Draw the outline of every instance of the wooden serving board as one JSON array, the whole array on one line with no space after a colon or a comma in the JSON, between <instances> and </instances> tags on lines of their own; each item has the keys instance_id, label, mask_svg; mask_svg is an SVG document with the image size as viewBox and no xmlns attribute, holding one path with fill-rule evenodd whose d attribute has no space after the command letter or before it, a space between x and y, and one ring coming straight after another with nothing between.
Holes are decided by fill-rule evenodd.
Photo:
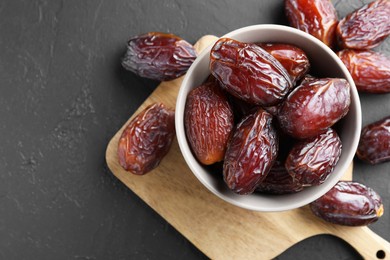
<instances>
[{"instance_id":1,"label":"wooden serving board","mask_svg":"<svg viewBox=\"0 0 390 260\"><path fill-rule=\"evenodd\" d=\"M297 209L283 212L265 213L251 211L234 206L220 199L207 190L196 178L185 163L176 140L174 142L168 154L157 168L146 175L140 176L134 175L122 169L118 162L117 153L117 146L120 135L131 119L148 105L155 102L162 102L169 107L175 108L176 98L183 78L167 82L162 82L110 141L106 153L106 161L112 173L198 248L209 257L213 259L269 259L274 258L293 245L309 237L320 234L330 234L339 237L347 242L352 246L366 259L376 259L378 250L381 257L385 253L385 259L390 259L390 243L378 236L367 227L345 227L328 223L314 216L307 206ZM216 36L204 36L195 45L198 51L202 50L216 40ZM344 179L352 179L352 164Z\"/></svg>"}]
</instances>

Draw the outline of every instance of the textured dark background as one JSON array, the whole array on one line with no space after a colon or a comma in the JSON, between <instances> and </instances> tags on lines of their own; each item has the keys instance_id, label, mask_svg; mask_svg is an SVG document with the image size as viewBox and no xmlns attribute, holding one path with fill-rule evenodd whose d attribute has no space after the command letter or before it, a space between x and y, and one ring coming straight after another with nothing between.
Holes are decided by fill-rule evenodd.
<instances>
[{"instance_id":1,"label":"textured dark background","mask_svg":"<svg viewBox=\"0 0 390 260\"><path fill-rule=\"evenodd\" d=\"M126 41L130 36L151 31L173 32L193 43L202 35L209 34L220 36L234 29L248 25L269 23L286 24L282 0L216 0L212 1L126 0L98 1L0 0L0 247L0 259L164 259L171 258L202 259L207 258L140 199L117 180L108 170L105 161L105 150L109 140L159 83L143 79L123 70L118 61L125 50ZM277 259L356 259L358 256L351 247L341 240L330 236L318 236L306 240L287 250ZM370 228L386 239L390 241L390 163L371 167L356 161L355 179L372 187L380 193L384 201L385 215ZM390 114L390 95L361 95L364 125ZM333 1L341 17L368 1L352 0ZM388 40L379 49L390 54L390 45Z\"/></svg>"}]
</instances>

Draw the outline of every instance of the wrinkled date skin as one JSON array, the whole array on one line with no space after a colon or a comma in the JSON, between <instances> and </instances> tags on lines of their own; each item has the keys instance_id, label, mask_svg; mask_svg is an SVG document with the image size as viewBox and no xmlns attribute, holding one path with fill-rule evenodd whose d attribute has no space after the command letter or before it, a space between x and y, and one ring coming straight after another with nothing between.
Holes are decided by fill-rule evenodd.
<instances>
[{"instance_id":1,"label":"wrinkled date skin","mask_svg":"<svg viewBox=\"0 0 390 260\"><path fill-rule=\"evenodd\" d=\"M293 83L294 84L304 76L310 67L309 59L303 50L293 45L288 44L274 43L258 43L259 46L269 53L280 62L287 71L290 76Z\"/></svg>"},{"instance_id":2,"label":"wrinkled date skin","mask_svg":"<svg viewBox=\"0 0 390 260\"><path fill-rule=\"evenodd\" d=\"M223 160L230 135L234 125L234 121L233 112L226 96L223 91L218 85L216 81L211 81L200 86L192 90L189 94L186 102L184 123L187 137L191 147L196 157L202 164L209 165L219 161Z\"/></svg>"},{"instance_id":3,"label":"wrinkled date skin","mask_svg":"<svg viewBox=\"0 0 390 260\"><path fill-rule=\"evenodd\" d=\"M122 60L122 66L126 69L142 77L153 79L153 80L164 81L172 80L186 73L186 72L196 58L197 54L193 46L186 41L176 35L157 32L151 32L149 33L133 37L128 42L127 50Z\"/></svg>"},{"instance_id":4,"label":"wrinkled date skin","mask_svg":"<svg viewBox=\"0 0 390 260\"><path fill-rule=\"evenodd\" d=\"M300 183L305 186L320 185L329 177L340 157L342 149L342 144L340 139L336 132L333 129L329 128L327 132L321 134L316 137L301 141L294 146L286 159L285 166L289 174Z\"/></svg>"},{"instance_id":5,"label":"wrinkled date skin","mask_svg":"<svg viewBox=\"0 0 390 260\"><path fill-rule=\"evenodd\" d=\"M303 185L294 179L292 177L287 171L285 167L283 162L277 160L272 167L267 176L257 187L256 191L263 193L274 194L289 194L298 192L303 189Z\"/></svg>"},{"instance_id":6,"label":"wrinkled date skin","mask_svg":"<svg viewBox=\"0 0 390 260\"><path fill-rule=\"evenodd\" d=\"M388 117L368 125L363 128L362 131L357 151L357 155L359 159L368 163L372 164L376 164L385 162L390 161L390 115Z\"/></svg>"},{"instance_id":7,"label":"wrinkled date skin","mask_svg":"<svg viewBox=\"0 0 390 260\"><path fill-rule=\"evenodd\" d=\"M118 156L120 165L127 171L129 171L137 175L142 175L147 173L158 166L160 162L168 152L170 148L175 135L174 111L166 108L163 104L156 103L151 105L134 117L122 133L118 145Z\"/></svg>"},{"instance_id":8,"label":"wrinkled date skin","mask_svg":"<svg viewBox=\"0 0 390 260\"><path fill-rule=\"evenodd\" d=\"M259 183L264 180L276 159L278 152L278 136L272 124L272 115L262 109L258 110L244 118L238 125L228 146L224 159L223 172L224 180L229 188L234 192L240 194L251 194L255 190Z\"/></svg>"},{"instance_id":9,"label":"wrinkled date skin","mask_svg":"<svg viewBox=\"0 0 390 260\"><path fill-rule=\"evenodd\" d=\"M390 93L390 58L380 53L372 51L366 50L357 50L345 49L337 53L338 56L343 62L349 71L355 83L358 90L362 92L374 93L378 94L385 93Z\"/></svg>"},{"instance_id":10,"label":"wrinkled date skin","mask_svg":"<svg viewBox=\"0 0 390 260\"><path fill-rule=\"evenodd\" d=\"M324 220L336 224L350 226L362 226L370 224L377 221L382 216L384 211L382 201L379 195L372 189L362 184L355 182L339 181L333 188L320 198L310 204L310 207L313 213Z\"/></svg>"},{"instance_id":11,"label":"wrinkled date skin","mask_svg":"<svg viewBox=\"0 0 390 260\"><path fill-rule=\"evenodd\" d=\"M390 0L376 0L362 7L351 13L341 20L340 21L337 27L337 37L340 47L344 48L359 49L370 49L379 45L384 40L385 40L390 33L390 24L389 20L390 14Z\"/></svg>"},{"instance_id":12,"label":"wrinkled date skin","mask_svg":"<svg viewBox=\"0 0 390 260\"><path fill-rule=\"evenodd\" d=\"M288 134L298 139L303 139L313 137L325 131L348 113L351 100L350 95L350 85L345 79L333 78L323 78L321 79L312 79L304 81L303 83L292 91L284 102L279 112L278 117L281 128Z\"/></svg>"},{"instance_id":13,"label":"wrinkled date skin","mask_svg":"<svg viewBox=\"0 0 390 260\"><path fill-rule=\"evenodd\" d=\"M288 20L291 26L310 34L317 38L323 42L329 47L333 47L335 42L335 34L336 28L338 21L337 13L331 1L329 0L285 0L285 12Z\"/></svg>"},{"instance_id":14,"label":"wrinkled date skin","mask_svg":"<svg viewBox=\"0 0 390 260\"><path fill-rule=\"evenodd\" d=\"M222 87L226 89L231 94L251 104L266 106L271 106L281 102L292 87L292 83L289 75L284 67L274 57L257 45L252 43L244 43L226 38L222 38L215 43L211 50L210 57L210 68L212 75L220 81Z\"/></svg>"}]
</instances>

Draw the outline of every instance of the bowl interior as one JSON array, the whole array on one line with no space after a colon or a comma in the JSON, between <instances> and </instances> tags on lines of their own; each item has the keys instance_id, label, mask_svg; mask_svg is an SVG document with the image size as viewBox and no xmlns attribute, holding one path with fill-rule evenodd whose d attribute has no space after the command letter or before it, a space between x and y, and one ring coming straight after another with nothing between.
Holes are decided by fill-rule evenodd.
<instances>
[{"instance_id":1,"label":"bowl interior","mask_svg":"<svg viewBox=\"0 0 390 260\"><path fill-rule=\"evenodd\" d=\"M361 127L361 111L359 97L355 86L350 74L334 52L320 41L310 35L296 29L279 25L255 25L236 30L223 36L245 42L276 42L293 44L304 50L309 59L316 76L323 77L338 77L347 79L351 87L351 104L349 113L338 124L338 132L342 141L343 149L340 159L333 172L323 184L307 188L298 193L285 195L268 195L255 193L250 195L238 195L228 189L223 180L221 174L212 171L210 167L206 167L200 164L193 155L186 138L184 126L184 111L186 98L190 90L203 83L210 73L209 68L209 55L212 45L201 53L190 68L185 77L178 95L176 107L176 132L180 148L187 163L194 174L210 191L224 200L242 208L259 211L282 211L297 208L305 205L320 197L333 187L342 176L352 161L358 144Z\"/></svg>"}]
</instances>

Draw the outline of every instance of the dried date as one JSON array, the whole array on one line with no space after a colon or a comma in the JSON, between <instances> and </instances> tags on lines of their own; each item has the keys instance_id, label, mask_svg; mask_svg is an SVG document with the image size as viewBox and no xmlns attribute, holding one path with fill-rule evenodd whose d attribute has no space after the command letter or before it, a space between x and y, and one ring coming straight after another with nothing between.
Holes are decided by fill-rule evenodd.
<instances>
[{"instance_id":1,"label":"dried date","mask_svg":"<svg viewBox=\"0 0 390 260\"><path fill-rule=\"evenodd\" d=\"M138 175L142 175L145 174L158 166L161 161L168 152L171 146L175 134L174 115L174 111L166 108L163 104L154 103L142 111L135 117L131 121L122 133L118 143L118 148L117 152L120 165L126 170Z\"/></svg>"},{"instance_id":2,"label":"dried date","mask_svg":"<svg viewBox=\"0 0 390 260\"><path fill-rule=\"evenodd\" d=\"M274 194L289 194L298 192L303 189L303 185L292 177L287 171L285 167L283 162L277 159L269 172L266 178L260 183L256 189L256 191L263 193Z\"/></svg>"},{"instance_id":3,"label":"dried date","mask_svg":"<svg viewBox=\"0 0 390 260\"><path fill-rule=\"evenodd\" d=\"M185 109L185 116L184 120L186 133L190 146L196 157L202 164L208 165L223 160L230 135L234 125L234 119L232 110L226 96L216 81L211 81L194 89L188 94Z\"/></svg>"},{"instance_id":4,"label":"dried date","mask_svg":"<svg viewBox=\"0 0 390 260\"><path fill-rule=\"evenodd\" d=\"M351 226L361 226L370 224L377 221L383 214L384 210L381 198L374 190L362 184L355 182L339 181L333 188L320 198L310 204L310 208L315 215L327 221L335 224Z\"/></svg>"},{"instance_id":5,"label":"dried date","mask_svg":"<svg viewBox=\"0 0 390 260\"><path fill-rule=\"evenodd\" d=\"M359 159L368 163L372 164L376 164L385 162L390 161L390 116L389 116L378 121L368 125L363 128L362 131L357 151L357 155Z\"/></svg>"},{"instance_id":6,"label":"dried date","mask_svg":"<svg viewBox=\"0 0 390 260\"><path fill-rule=\"evenodd\" d=\"M273 57L277 59L287 71L291 78L293 85L304 76L310 67L309 59L303 50L295 46L290 44L274 43L259 43L258 45L273 56Z\"/></svg>"},{"instance_id":7,"label":"dried date","mask_svg":"<svg viewBox=\"0 0 390 260\"><path fill-rule=\"evenodd\" d=\"M272 124L272 115L260 108L256 111L246 116L238 125L228 146L224 160L223 171L224 181L231 190L239 194L250 194L255 190L259 183L264 180L276 159L278 152L278 136Z\"/></svg>"},{"instance_id":8,"label":"dried date","mask_svg":"<svg viewBox=\"0 0 390 260\"><path fill-rule=\"evenodd\" d=\"M324 132L330 127L347 114L351 102L350 93L350 85L345 79L333 78L324 78L322 79L312 79L304 81L301 85L294 89L283 103L279 111L278 117L281 128L288 134L299 139L303 139L313 137Z\"/></svg>"},{"instance_id":9,"label":"dried date","mask_svg":"<svg viewBox=\"0 0 390 260\"><path fill-rule=\"evenodd\" d=\"M372 51L366 50L359 50L345 49L337 53L338 56L343 62L349 71L355 83L358 90L362 92L374 93L378 94L390 92L390 58L380 53Z\"/></svg>"},{"instance_id":10,"label":"dried date","mask_svg":"<svg viewBox=\"0 0 390 260\"><path fill-rule=\"evenodd\" d=\"M151 32L146 34L135 36L128 41L127 50L122 60L122 66L126 69L142 77L160 81L166 81L171 80L183 75L188 69L196 58L197 54L193 46L181 38L173 34L162 33L158 32Z\"/></svg>"},{"instance_id":11,"label":"dried date","mask_svg":"<svg viewBox=\"0 0 390 260\"><path fill-rule=\"evenodd\" d=\"M335 32L338 20L337 13L331 1L329 0L285 0L285 12L289 22L291 26L301 30L312 35L320 40L330 47L333 47L335 40Z\"/></svg>"},{"instance_id":12,"label":"dried date","mask_svg":"<svg viewBox=\"0 0 390 260\"><path fill-rule=\"evenodd\" d=\"M210 57L210 70L214 77L218 79L222 87L226 89L229 93L251 104L266 106L271 106L280 103L284 98L292 87L292 83L289 75L284 67L274 57L257 45L252 43L243 43L232 39L222 38L215 43L211 50Z\"/></svg>"},{"instance_id":13,"label":"dried date","mask_svg":"<svg viewBox=\"0 0 390 260\"><path fill-rule=\"evenodd\" d=\"M285 164L287 171L292 177L294 179L304 186L320 185L329 177L340 157L342 149L342 144L340 139L336 132L329 127L328 131L313 138L301 141L294 146L287 157Z\"/></svg>"},{"instance_id":14,"label":"dried date","mask_svg":"<svg viewBox=\"0 0 390 260\"><path fill-rule=\"evenodd\" d=\"M339 22L336 32L339 44L342 48L361 49L369 49L378 46L390 33L390 23L389 19L390 15L390 0L376 0L360 8L349 14Z\"/></svg>"}]
</instances>

